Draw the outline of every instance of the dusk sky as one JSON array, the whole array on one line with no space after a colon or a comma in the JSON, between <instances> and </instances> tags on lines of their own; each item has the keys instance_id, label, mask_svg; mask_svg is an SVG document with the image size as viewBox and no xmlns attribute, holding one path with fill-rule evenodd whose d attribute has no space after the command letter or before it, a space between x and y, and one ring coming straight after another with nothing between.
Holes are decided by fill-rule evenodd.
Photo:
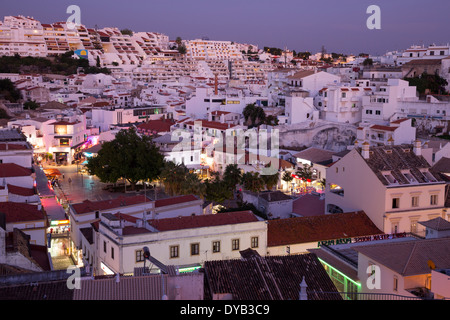
<instances>
[{"instance_id":1,"label":"dusk sky","mask_svg":"<svg viewBox=\"0 0 450 320\"><path fill-rule=\"evenodd\" d=\"M179 36L184 39L193 39L207 37L211 40L226 40L272 47L288 48L292 50L318 52L323 45L328 52L355 54L363 52L374 54L382 54L392 50L403 50L412 45L446 44L450 42L450 1L438 0L323 0L319 1L307 0L228 0L224 1L212 0L165 0L161 1L143 0L71 0L24 0L8 1L2 0L0 6L1 19L7 15L18 15L31 16L43 23L66 21L69 16L66 12L68 5L78 5L81 9L81 23L88 26L128 28L134 31L153 31L167 34L172 40ZM365 12L370 5L378 5L381 9L381 30L368 30L365 23L370 15Z\"/></svg>"}]
</instances>

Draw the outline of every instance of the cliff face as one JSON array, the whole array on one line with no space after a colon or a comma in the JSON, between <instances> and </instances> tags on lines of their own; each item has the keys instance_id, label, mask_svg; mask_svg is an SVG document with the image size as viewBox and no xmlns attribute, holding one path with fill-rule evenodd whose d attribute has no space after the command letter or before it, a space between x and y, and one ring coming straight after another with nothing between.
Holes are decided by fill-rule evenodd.
<instances>
[{"instance_id":1,"label":"cliff face","mask_svg":"<svg viewBox=\"0 0 450 320\"><path fill-rule=\"evenodd\" d=\"M290 147L296 148L301 147L316 147L338 152L345 150L348 146L353 144L356 138L356 126L348 124L343 124L324 122L312 122L307 124L302 124L287 126L279 126L280 144L287 148Z\"/></svg>"}]
</instances>

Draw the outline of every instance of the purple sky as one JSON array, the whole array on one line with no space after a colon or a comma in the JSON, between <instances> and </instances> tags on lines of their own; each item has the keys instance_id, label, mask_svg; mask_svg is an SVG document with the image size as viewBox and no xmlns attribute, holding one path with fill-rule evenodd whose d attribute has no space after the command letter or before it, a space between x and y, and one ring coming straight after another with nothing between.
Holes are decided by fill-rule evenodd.
<instances>
[{"instance_id":1,"label":"purple sky","mask_svg":"<svg viewBox=\"0 0 450 320\"><path fill-rule=\"evenodd\" d=\"M166 34L173 40L178 36L187 39L206 37L212 40L227 40L258 45L283 48L287 46L290 50L319 52L323 44L328 52L355 54L366 52L374 54L383 54L388 51L405 49L411 45L446 44L450 42L450 0L323 0L319 1L305 0L162 0L119 0L18 0L0 2L0 20L6 15L20 15L31 16L44 23L66 21L69 16L66 12L68 5L78 5L81 9L81 23L88 26L128 28L137 31L154 31ZM381 9L381 30L368 30L365 23L370 15L365 12L371 4L378 5Z\"/></svg>"}]
</instances>

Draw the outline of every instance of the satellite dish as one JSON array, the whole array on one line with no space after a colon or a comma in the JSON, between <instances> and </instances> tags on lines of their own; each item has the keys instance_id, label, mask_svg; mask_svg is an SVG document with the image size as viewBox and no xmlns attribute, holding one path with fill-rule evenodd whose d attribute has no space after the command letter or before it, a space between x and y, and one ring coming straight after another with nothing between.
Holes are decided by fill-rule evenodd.
<instances>
[{"instance_id":1,"label":"satellite dish","mask_svg":"<svg viewBox=\"0 0 450 320\"><path fill-rule=\"evenodd\" d=\"M428 260L428 261L427 263L429 268L433 270L436 268L436 267L433 261L432 260Z\"/></svg>"}]
</instances>

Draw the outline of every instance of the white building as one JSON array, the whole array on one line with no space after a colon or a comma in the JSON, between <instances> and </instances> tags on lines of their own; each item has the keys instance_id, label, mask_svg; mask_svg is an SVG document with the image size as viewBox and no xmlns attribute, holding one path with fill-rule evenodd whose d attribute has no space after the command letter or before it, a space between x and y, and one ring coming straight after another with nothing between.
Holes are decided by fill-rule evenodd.
<instances>
[{"instance_id":1,"label":"white building","mask_svg":"<svg viewBox=\"0 0 450 320\"><path fill-rule=\"evenodd\" d=\"M389 125L382 125L363 123L357 128L357 143L361 146L366 140L371 146L384 145L391 145L410 144L416 140L416 128L412 126L412 119L405 118L402 119L391 121Z\"/></svg>"},{"instance_id":2,"label":"white building","mask_svg":"<svg viewBox=\"0 0 450 320\"><path fill-rule=\"evenodd\" d=\"M186 54L189 58L197 60L238 60L243 58L242 54L239 50L237 45L230 41L216 41L196 39L194 40L187 40L183 42L186 47Z\"/></svg>"},{"instance_id":3,"label":"white building","mask_svg":"<svg viewBox=\"0 0 450 320\"><path fill-rule=\"evenodd\" d=\"M409 232L420 234L424 232L424 228L418 225L418 222L445 215L444 204L446 199L445 184L438 175L430 170L430 166L422 155L421 144L418 140L415 144L390 146L370 147L368 143L363 143L362 148L355 148L327 169L326 206L326 213L334 213L363 210L379 229L386 233Z\"/></svg>"},{"instance_id":4,"label":"white building","mask_svg":"<svg viewBox=\"0 0 450 320\"><path fill-rule=\"evenodd\" d=\"M144 266L143 248L147 246L151 255L165 265L176 265L179 269L188 268L199 268L206 260L219 260L239 258L241 250L251 248L255 250L261 255L265 255L267 240L267 225L265 221L257 217L249 211L244 212L222 213L209 215L180 217L163 219L145 220L124 215L102 214L97 229L94 234L95 258L94 272L101 275L101 270L108 270L115 273L127 274L133 272L134 268Z\"/></svg>"}]
</instances>

